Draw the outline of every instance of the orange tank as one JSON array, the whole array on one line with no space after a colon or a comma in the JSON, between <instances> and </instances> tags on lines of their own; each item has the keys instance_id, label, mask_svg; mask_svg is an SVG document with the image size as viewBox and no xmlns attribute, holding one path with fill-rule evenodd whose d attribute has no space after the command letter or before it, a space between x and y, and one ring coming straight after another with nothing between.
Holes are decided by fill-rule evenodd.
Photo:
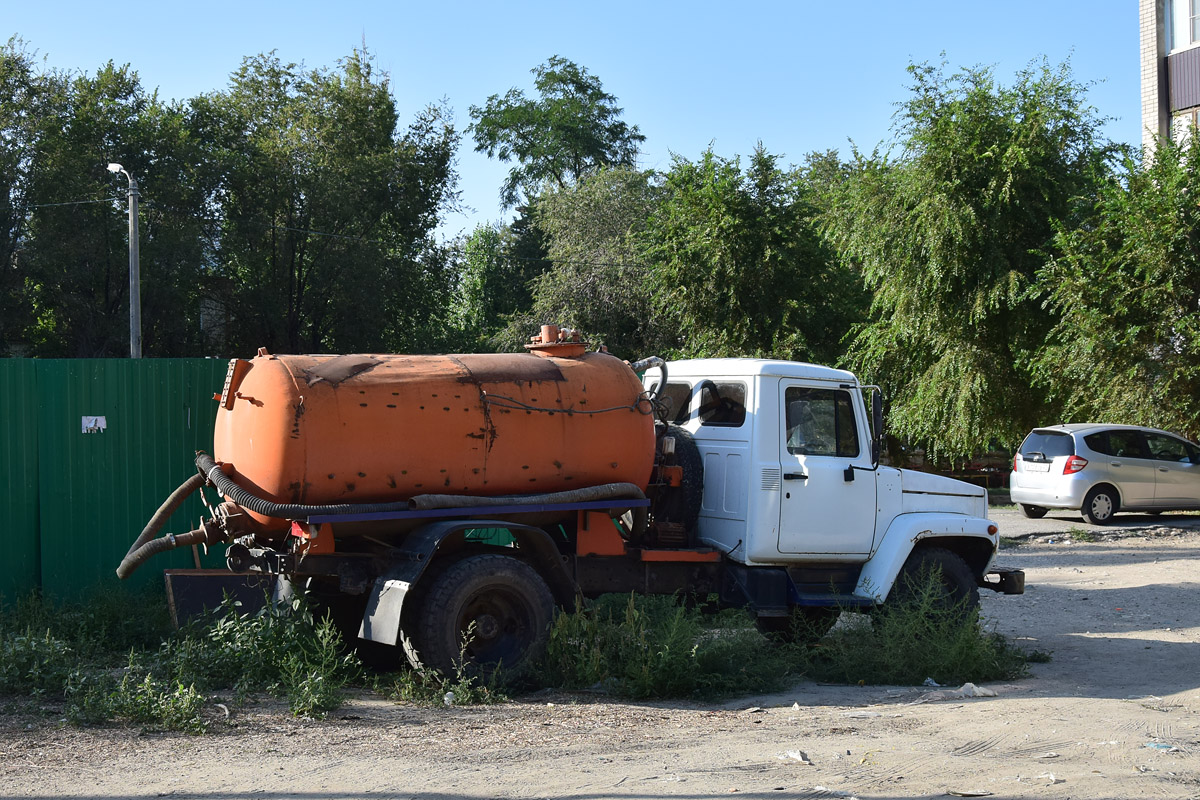
<instances>
[{"instance_id":1,"label":"orange tank","mask_svg":"<svg viewBox=\"0 0 1200 800\"><path fill-rule=\"evenodd\" d=\"M650 404L642 396L643 387L629 366L611 355L563 348L560 356L547 353L460 355L261 355L231 362L216 421L214 457L225 465L224 471L244 488L276 502L313 504L390 502L422 494L511 495L550 492L623 481L646 488L654 457L654 430ZM287 523L253 515L269 529L280 530Z\"/></svg>"}]
</instances>

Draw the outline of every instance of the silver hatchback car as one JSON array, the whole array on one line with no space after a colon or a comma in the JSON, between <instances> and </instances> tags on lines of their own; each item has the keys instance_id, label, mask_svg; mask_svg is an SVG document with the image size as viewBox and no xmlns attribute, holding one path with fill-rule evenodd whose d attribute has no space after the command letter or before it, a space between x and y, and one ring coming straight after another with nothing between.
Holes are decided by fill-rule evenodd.
<instances>
[{"instance_id":1,"label":"silver hatchback car","mask_svg":"<svg viewBox=\"0 0 1200 800\"><path fill-rule=\"evenodd\" d=\"M1095 424L1067 424L1035 429L1026 438L1014 458L1010 481L1011 498L1028 518L1041 518L1051 508L1077 509L1092 524L1106 524L1117 511L1137 511L1153 513L1170 510L1200 509L1200 446L1166 431L1136 426Z\"/></svg>"}]
</instances>

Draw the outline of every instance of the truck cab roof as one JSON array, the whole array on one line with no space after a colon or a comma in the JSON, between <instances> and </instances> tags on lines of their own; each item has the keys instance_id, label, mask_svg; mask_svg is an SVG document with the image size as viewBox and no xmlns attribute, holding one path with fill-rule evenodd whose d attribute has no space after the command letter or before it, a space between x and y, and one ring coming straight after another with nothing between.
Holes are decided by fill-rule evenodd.
<instances>
[{"instance_id":1,"label":"truck cab roof","mask_svg":"<svg viewBox=\"0 0 1200 800\"><path fill-rule=\"evenodd\" d=\"M855 386L859 385L856 376L851 372L809 363L755 358L712 358L669 361L668 366L670 377L745 377L762 376L807 379L838 382Z\"/></svg>"}]
</instances>

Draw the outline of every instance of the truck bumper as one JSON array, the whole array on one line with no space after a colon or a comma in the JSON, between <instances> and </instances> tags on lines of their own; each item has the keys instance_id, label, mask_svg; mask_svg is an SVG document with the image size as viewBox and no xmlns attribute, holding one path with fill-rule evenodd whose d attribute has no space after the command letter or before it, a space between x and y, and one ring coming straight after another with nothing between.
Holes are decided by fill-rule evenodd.
<instances>
[{"instance_id":1,"label":"truck bumper","mask_svg":"<svg viewBox=\"0 0 1200 800\"><path fill-rule=\"evenodd\" d=\"M992 568L985 576L980 586L1003 594L1018 595L1024 593L1025 583L1025 576L1023 570L1007 568ZM989 579L995 576L995 580Z\"/></svg>"}]
</instances>

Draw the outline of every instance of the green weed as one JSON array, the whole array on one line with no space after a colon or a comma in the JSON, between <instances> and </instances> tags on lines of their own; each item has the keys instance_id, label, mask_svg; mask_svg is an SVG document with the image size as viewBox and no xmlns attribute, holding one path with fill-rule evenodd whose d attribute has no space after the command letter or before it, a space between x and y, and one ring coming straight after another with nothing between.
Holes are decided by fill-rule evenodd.
<instances>
[{"instance_id":1,"label":"green weed","mask_svg":"<svg viewBox=\"0 0 1200 800\"><path fill-rule=\"evenodd\" d=\"M234 601L227 601L217 613L173 633L164 624L165 612L146 611L139 596L95 595L85 604L57 604L32 596L17 603L0 624L0 694L41 695L65 699L68 720L91 724L120 721L194 732L203 730L204 692L231 692L240 700L255 692L268 692L287 699L293 715L319 717L341 704L343 687L360 672L357 657L345 654L340 634L329 619L316 620L301 600L283 610L268 607L256 613L244 613Z\"/></svg>"},{"instance_id":2,"label":"green weed","mask_svg":"<svg viewBox=\"0 0 1200 800\"><path fill-rule=\"evenodd\" d=\"M108 672L75 672L70 677L66 690L68 700L67 715L69 720L78 724L99 724L111 721L118 721L201 734L208 727L202 715L205 699L194 687L158 679L143 665L136 654L131 654L128 665L123 671L119 681Z\"/></svg>"},{"instance_id":3,"label":"green weed","mask_svg":"<svg viewBox=\"0 0 1200 800\"><path fill-rule=\"evenodd\" d=\"M105 659L120 658L131 649L154 648L172 630L163 592L148 590L130 592L117 589L98 588L89 593L86 600L73 602L52 600L34 592L0 608L0 634L49 633L54 639L64 642L79 659Z\"/></svg>"},{"instance_id":4,"label":"green weed","mask_svg":"<svg viewBox=\"0 0 1200 800\"><path fill-rule=\"evenodd\" d=\"M0 694L61 695L74 658L72 648L65 642L55 637L47 630L44 634L38 635L27 629L23 634L5 634L0 642Z\"/></svg>"},{"instance_id":5,"label":"green weed","mask_svg":"<svg viewBox=\"0 0 1200 800\"><path fill-rule=\"evenodd\" d=\"M278 608L269 603L256 612L242 612L239 603L228 599L213 618L193 622L161 645L158 655L163 671L171 681L208 690L232 690L238 700L254 692L268 692L288 699L292 713L298 716L321 716L340 705L342 688L358 675L361 665L356 655L343 653L341 635L328 617L317 620L304 602L298 598L290 607Z\"/></svg>"},{"instance_id":6,"label":"green weed","mask_svg":"<svg viewBox=\"0 0 1200 800\"><path fill-rule=\"evenodd\" d=\"M773 647L755 628L752 619L742 611L726 610L710 616L684 606L669 596L605 595L588 607L555 617L546 653L536 675L540 685L566 689L600 689L619 696L635 698L710 697L775 689L783 686L790 674L785 653Z\"/></svg>"},{"instance_id":7,"label":"green weed","mask_svg":"<svg viewBox=\"0 0 1200 800\"><path fill-rule=\"evenodd\" d=\"M461 642L459 656L454 666L454 675L447 676L435 670L420 672L408 669L392 675L389 682L376 681L376 690L388 697L399 702L411 702L423 705L473 705L498 703L507 701L507 679L501 667L491 671L486 680L467 666L466 651L474 631L474 622Z\"/></svg>"},{"instance_id":8,"label":"green weed","mask_svg":"<svg viewBox=\"0 0 1200 800\"><path fill-rule=\"evenodd\" d=\"M1098 537L1092 532L1081 528L1073 527L1068 532L1070 539L1076 542L1085 542L1089 543L1098 541Z\"/></svg>"},{"instance_id":9,"label":"green weed","mask_svg":"<svg viewBox=\"0 0 1200 800\"><path fill-rule=\"evenodd\" d=\"M946 606L939 576L935 573L906 593L905 599L888 603L866 615L852 615L812 648L796 648L796 655L804 672L813 679L849 683L916 685L930 677L942 684L1014 679L1027 673L1027 656L1001 635L984 630L977 609L966 605Z\"/></svg>"}]
</instances>

